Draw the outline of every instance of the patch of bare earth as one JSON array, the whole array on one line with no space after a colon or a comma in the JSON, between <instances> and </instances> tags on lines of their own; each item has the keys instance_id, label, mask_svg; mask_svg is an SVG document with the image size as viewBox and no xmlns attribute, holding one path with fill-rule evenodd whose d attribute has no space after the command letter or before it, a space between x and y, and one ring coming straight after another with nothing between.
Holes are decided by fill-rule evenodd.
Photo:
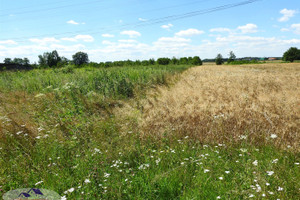
<instances>
[{"instance_id":1,"label":"patch of bare earth","mask_svg":"<svg viewBox=\"0 0 300 200\"><path fill-rule=\"evenodd\" d=\"M263 144L271 142L279 147L298 150L299 144L300 114L300 64L281 64L269 64L234 66L217 66L215 65L195 67L183 73L181 79L171 88L163 87L159 88L157 92L149 97L143 105L143 112L140 121L140 128L143 132L144 136L154 136L158 138L177 135L182 136L189 136L204 142L222 143L225 142L233 143L245 140L255 144Z\"/></svg>"}]
</instances>

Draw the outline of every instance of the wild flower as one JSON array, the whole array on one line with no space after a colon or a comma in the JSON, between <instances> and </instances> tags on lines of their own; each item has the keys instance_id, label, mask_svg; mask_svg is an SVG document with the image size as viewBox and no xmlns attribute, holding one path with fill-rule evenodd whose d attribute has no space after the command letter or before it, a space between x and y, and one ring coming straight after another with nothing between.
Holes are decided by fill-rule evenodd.
<instances>
[{"instance_id":1,"label":"wild flower","mask_svg":"<svg viewBox=\"0 0 300 200\"><path fill-rule=\"evenodd\" d=\"M278 189L278 191L283 191L283 188L279 186Z\"/></svg>"},{"instance_id":2,"label":"wild flower","mask_svg":"<svg viewBox=\"0 0 300 200\"><path fill-rule=\"evenodd\" d=\"M267 171L267 174L270 176L274 174L274 171Z\"/></svg>"},{"instance_id":3,"label":"wild flower","mask_svg":"<svg viewBox=\"0 0 300 200\"><path fill-rule=\"evenodd\" d=\"M269 186L270 184L271 183L266 183L266 186Z\"/></svg>"},{"instance_id":4,"label":"wild flower","mask_svg":"<svg viewBox=\"0 0 300 200\"><path fill-rule=\"evenodd\" d=\"M296 162L295 165L299 165L299 162Z\"/></svg>"},{"instance_id":5,"label":"wild flower","mask_svg":"<svg viewBox=\"0 0 300 200\"><path fill-rule=\"evenodd\" d=\"M278 161L278 159L275 159L271 162L274 163L276 164Z\"/></svg>"},{"instance_id":6,"label":"wild flower","mask_svg":"<svg viewBox=\"0 0 300 200\"><path fill-rule=\"evenodd\" d=\"M42 136L37 136L36 139L40 139L41 137Z\"/></svg>"},{"instance_id":7,"label":"wild flower","mask_svg":"<svg viewBox=\"0 0 300 200\"><path fill-rule=\"evenodd\" d=\"M88 179L84 179L86 180L83 182L87 183L91 183L92 182Z\"/></svg>"},{"instance_id":8,"label":"wild flower","mask_svg":"<svg viewBox=\"0 0 300 200\"><path fill-rule=\"evenodd\" d=\"M219 197L218 195L216 199L221 199L220 195Z\"/></svg>"},{"instance_id":9,"label":"wild flower","mask_svg":"<svg viewBox=\"0 0 300 200\"><path fill-rule=\"evenodd\" d=\"M226 174L229 174L231 172L229 171L225 171Z\"/></svg>"},{"instance_id":10,"label":"wild flower","mask_svg":"<svg viewBox=\"0 0 300 200\"><path fill-rule=\"evenodd\" d=\"M272 139L274 139L278 137L276 134L271 134L270 137Z\"/></svg>"},{"instance_id":11,"label":"wild flower","mask_svg":"<svg viewBox=\"0 0 300 200\"><path fill-rule=\"evenodd\" d=\"M69 188L71 189L66 190L71 193L74 192L75 189L73 188Z\"/></svg>"},{"instance_id":12,"label":"wild flower","mask_svg":"<svg viewBox=\"0 0 300 200\"><path fill-rule=\"evenodd\" d=\"M249 197L250 198L254 197L254 195L252 194L250 194Z\"/></svg>"},{"instance_id":13,"label":"wild flower","mask_svg":"<svg viewBox=\"0 0 300 200\"><path fill-rule=\"evenodd\" d=\"M22 131L20 131L15 134L18 135L24 132Z\"/></svg>"},{"instance_id":14,"label":"wild flower","mask_svg":"<svg viewBox=\"0 0 300 200\"><path fill-rule=\"evenodd\" d=\"M111 175L108 173L104 173L104 177L107 178Z\"/></svg>"},{"instance_id":15,"label":"wild flower","mask_svg":"<svg viewBox=\"0 0 300 200\"><path fill-rule=\"evenodd\" d=\"M257 184L256 185L256 192L260 192L261 190L261 186Z\"/></svg>"},{"instance_id":16,"label":"wild flower","mask_svg":"<svg viewBox=\"0 0 300 200\"><path fill-rule=\"evenodd\" d=\"M247 135L240 135L239 138L242 139L247 139Z\"/></svg>"},{"instance_id":17,"label":"wild flower","mask_svg":"<svg viewBox=\"0 0 300 200\"><path fill-rule=\"evenodd\" d=\"M60 200L67 200L66 196L62 196Z\"/></svg>"},{"instance_id":18,"label":"wild flower","mask_svg":"<svg viewBox=\"0 0 300 200\"><path fill-rule=\"evenodd\" d=\"M156 161L155 159L156 165L158 165L161 160L159 157Z\"/></svg>"},{"instance_id":19,"label":"wild flower","mask_svg":"<svg viewBox=\"0 0 300 200\"><path fill-rule=\"evenodd\" d=\"M256 166L258 165L258 161L256 159L255 161L251 163Z\"/></svg>"},{"instance_id":20,"label":"wild flower","mask_svg":"<svg viewBox=\"0 0 300 200\"><path fill-rule=\"evenodd\" d=\"M247 152L247 149L243 148L241 148L240 151L244 153Z\"/></svg>"},{"instance_id":21,"label":"wild flower","mask_svg":"<svg viewBox=\"0 0 300 200\"><path fill-rule=\"evenodd\" d=\"M219 180L223 180L224 178L223 177L219 177Z\"/></svg>"},{"instance_id":22,"label":"wild flower","mask_svg":"<svg viewBox=\"0 0 300 200\"><path fill-rule=\"evenodd\" d=\"M210 171L209 169L204 169L204 173L206 173Z\"/></svg>"},{"instance_id":23,"label":"wild flower","mask_svg":"<svg viewBox=\"0 0 300 200\"><path fill-rule=\"evenodd\" d=\"M138 167L139 170L143 170L150 167L150 165L148 164L143 164Z\"/></svg>"}]
</instances>

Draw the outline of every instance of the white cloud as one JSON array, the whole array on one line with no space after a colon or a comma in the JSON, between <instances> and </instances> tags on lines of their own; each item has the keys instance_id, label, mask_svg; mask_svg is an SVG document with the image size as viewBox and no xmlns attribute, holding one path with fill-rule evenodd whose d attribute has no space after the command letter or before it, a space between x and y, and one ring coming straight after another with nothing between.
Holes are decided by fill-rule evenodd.
<instances>
[{"instance_id":1,"label":"white cloud","mask_svg":"<svg viewBox=\"0 0 300 200\"><path fill-rule=\"evenodd\" d=\"M177 36L183 37L188 36L186 37L197 35L203 34L205 32L201 30L194 29L190 28L192 29L183 30L176 33L174 34Z\"/></svg>"},{"instance_id":2,"label":"white cloud","mask_svg":"<svg viewBox=\"0 0 300 200\"><path fill-rule=\"evenodd\" d=\"M147 19L139 18L138 19L138 20L143 22L147 21Z\"/></svg>"},{"instance_id":3,"label":"white cloud","mask_svg":"<svg viewBox=\"0 0 300 200\"><path fill-rule=\"evenodd\" d=\"M109 38L113 38L115 36L112 34L102 34L102 37Z\"/></svg>"},{"instance_id":4,"label":"white cloud","mask_svg":"<svg viewBox=\"0 0 300 200\"><path fill-rule=\"evenodd\" d=\"M69 24L78 25L80 23L73 21L75 20L70 20L66 22Z\"/></svg>"},{"instance_id":5,"label":"white cloud","mask_svg":"<svg viewBox=\"0 0 300 200\"><path fill-rule=\"evenodd\" d=\"M111 45L116 44L112 42L107 40L103 40L102 43L102 44L107 45Z\"/></svg>"},{"instance_id":6,"label":"white cloud","mask_svg":"<svg viewBox=\"0 0 300 200\"><path fill-rule=\"evenodd\" d=\"M244 26L239 26L237 29L241 31L241 32L245 34L246 33L253 33L258 32L257 27L258 29L257 25L253 24L247 24Z\"/></svg>"},{"instance_id":7,"label":"white cloud","mask_svg":"<svg viewBox=\"0 0 300 200\"><path fill-rule=\"evenodd\" d=\"M4 41L0 41L0 44L6 44L11 45L15 45L18 43L12 40L2 40Z\"/></svg>"},{"instance_id":8,"label":"white cloud","mask_svg":"<svg viewBox=\"0 0 300 200\"><path fill-rule=\"evenodd\" d=\"M56 43L61 42L53 37L47 37L42 39L32 38L28 40L31 41L31 42L39 44L44 45L48 43Z\"/></svg>"},{"instance_id":9,"label":"white cloud","mask_svg":"<svg viewBox=\"0 0 300 200\"><path fill-rule=\"evenodd\" d=\"M170 30L171 27L173 27L173 24L169 24L165 25L162 25L161 28L168 30Z\"/></svg>"},{"instance_id":10,"label":"white cloud","mask_svg":"<svg viewBox=\"0 0 300 200\"><path fill-rule=\"evenodd\" d=\"M232 31L228 28L223 28L219 27L221 28L216 28L210 29L210 32L228 32Z\"/></svg>"},{"instance_id":11,"label":"white cloud","mask_svg":"<svg viewBox=\"0 0 300 200\"><path fill-rule=\"evenodd\" d=\"M296 34L300 34L300 24L292 24L291 27L294 33Z\"/></svg>"},{"instance_id":12,"label":"white cloud","mask_svg":"<svg viewBox=\"0 0 300 200\"><path fill-rule=\"evenodd\" d=\"M118 40L118 42L123 43L137 43L137 41L135 40Z\"/></svg>"},{"instance_id":13,"label":"white cloud","mask_svg":"<svg viewBox=\"0 0 300 200\"><path fill-rule=\"evenodd\" d=\"M286 32L291 31L287 28L281 28L280 31L282 32Z\"/></svg>"},{"instance_id":14,"label":"white cloud","mask_svg":"<svg viewBox=\"0 0 300 200\"><path fill-rule=\"evenodd\" d=\"M280 22L285 22L287 21L297 13L297 11L295 10L289 10L285 8L280 11L280 12L283 16L277 20Z\"/></svg>"},{"instance_id":15,"label":"white cloud","mask_svg":"<svg viewBox=\"0 0 300 200\"><path fill-rule=\"evenodd\" d=\"M138 32L133 30L126 30L128 31L123 31L119 34L126 35L127 35L131 38L134 38L142 36L140 35L142 34Z\"/></svg>"},{"instance_id":16,"label":"white cloud","mask_svg":"<svg viewBox=\"0 0 300 200\"><path fill-rule=\"evenodd\" d=\"M81 40L85 42L93 42L94 40L94 38L90 35L77 35L77 36L69 38L61 38L61 40L73 42L76 42Z\"/></svg>"}]
</instances>

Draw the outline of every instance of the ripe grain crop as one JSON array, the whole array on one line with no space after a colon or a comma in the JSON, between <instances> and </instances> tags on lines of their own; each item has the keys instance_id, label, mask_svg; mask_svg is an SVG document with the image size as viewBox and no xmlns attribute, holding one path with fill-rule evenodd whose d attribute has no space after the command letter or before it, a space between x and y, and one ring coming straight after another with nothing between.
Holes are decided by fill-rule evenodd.
<instances>
[{"instance_id":1,"label":"ripe grain crop","mask_svg":"<svg viewBox=\"0 0 300 200\"><path fill-rule=\"evenodd\" d=\"M183 74L181 79L173 88L162 87L155 93L144 104L144 110L141 120L141 126L144 136L154 136L159 138L166 137L172 137L175 135L190 136L204 143L210 142L217 143L227 142L228 143L239 143L243 140L257 145L269 143L282 148L289 148L299 151L300 134L299 136L300 124L300 64L287 64L273 63L271 64L235 66L222 66L208 65L190 69Z\"/></svg>"}]
</instances>

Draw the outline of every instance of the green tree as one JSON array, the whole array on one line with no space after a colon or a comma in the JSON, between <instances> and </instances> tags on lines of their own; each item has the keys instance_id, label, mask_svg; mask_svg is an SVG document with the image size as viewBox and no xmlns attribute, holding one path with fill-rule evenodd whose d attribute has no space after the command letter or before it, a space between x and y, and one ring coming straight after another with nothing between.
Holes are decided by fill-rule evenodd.
<instances>
[{"instance_id":1,"label":"green tree","mask_svg":"<svg viewBox=\"0 0 300 200\"><path fill-rule=\"evenodd\" d=\"M79 66L83 64L87 64L89 61L88 54L83 52L78 52L72 56L73 60L73 63L77 66Z\"/></svg>"},{"instance_id":2,"label":"green tree","mask_svg":"<svg viewBox=\"0 0 300 200\"><path fill-rule=\"evenodd\" d=\"M44 55L40 55L38 56L39 58L39 62L38 60L39 65L45 67L45 66L52 67L57 66L58 63L61 62L62 59L61 58L58 54L59 53L55 50L51 52L46 52L42 54Z\"/></svg>"},{"instance_id":3,"label":"green tree","mask_svg":"<svg viewBox=\"0 0 300 200\"><path fill-rule=\"evenodd\" d=\"M161 65L168 65L170 63L170 59L168 58L158 58L157 61L158 64Z\"/></svg>"},{"instance_id":4,"label":"green tree","mask_svg":"<svg viewBox=\"0 0 300 200\"><path fill-rule=\"evenodd\" d=\"M180 57L179 63L182 64L188 64L188 58L186 57L182 57L181 59Z\"/></svg>"},{"instance_id":5,"label":"green tree","mask_svg":"<svg viewBox=\"0 0 300 200\"><path fill-rule=\"evenodd\" d=\"M234 55L233 51L230 51L228 61L226 62L230 63L233 62L236 58L235 53Z\"/></svg>"},{"instance_id":6,"label":"green tree","mask_svg":"<svg viewBox=\"0 0 300 200\"><path fill-rule=\"evenodd\" d=\"M10 58L5 58L3 62L6 64L11 64L12 63L12 59Z\"/></svg>"},{"instance_id":7,"label":"green tree","mask_svg":"<svg viewBox=\"0 0 300 200\"><path fill-rule=\"evenodd\" d=\"M215 60L216 64L218 65L222 65L224 63L223 58L221 54L218 54Z\"/></svg>"},{"instance_id":8,"label":"green tree","mask_svg":"<svg viewBox=\"0 0 300 200\"><path fill-rule=\"evenodd\" d=\"M28 58L24 58L23 61L23 65L28 66L29 66L30 62Z\"/></svg>"},{"instance_id":9,"label":"green tree","mask_svg":"<svg viewBox=\"0 0 300 200\"><path fill-rule=\"evenodd\" d=\"M199 56L194 56L191 61L191 64L194 65L202 65L202 61Z\"/></svg>"},{"instance_id":10,"label":"green tree","mask_svg":"<svg viewBox=\"0 0 300 200\"><path fill-rule=\"evenodd\" d=\"M174 57L171 59L171 63L175 65L176 65L180 62L179 61L176 57Z\"/></svg>"},{"instance_id":11,"label":"green tree","mask_svg":"<svg viewBox=\"0 0 300 200\"><path fill-rule=\"evenodd\" d=\"M295 60L300 60L300 49L297 49L296 47L292 47L286 51L283 55L283 59L284 61L288 61L293 62Z\"/></svg>"},{"instance_id":12,"label":"green tree","mask_svg":"<svg viewBox=\"0 0 300 200\"><path fill-rule=\"evenodd\" d=\"M151 58L150 60L149 58L149 64L151 65L155 65L155 59Z\"/></svg>"}]
</instances>

